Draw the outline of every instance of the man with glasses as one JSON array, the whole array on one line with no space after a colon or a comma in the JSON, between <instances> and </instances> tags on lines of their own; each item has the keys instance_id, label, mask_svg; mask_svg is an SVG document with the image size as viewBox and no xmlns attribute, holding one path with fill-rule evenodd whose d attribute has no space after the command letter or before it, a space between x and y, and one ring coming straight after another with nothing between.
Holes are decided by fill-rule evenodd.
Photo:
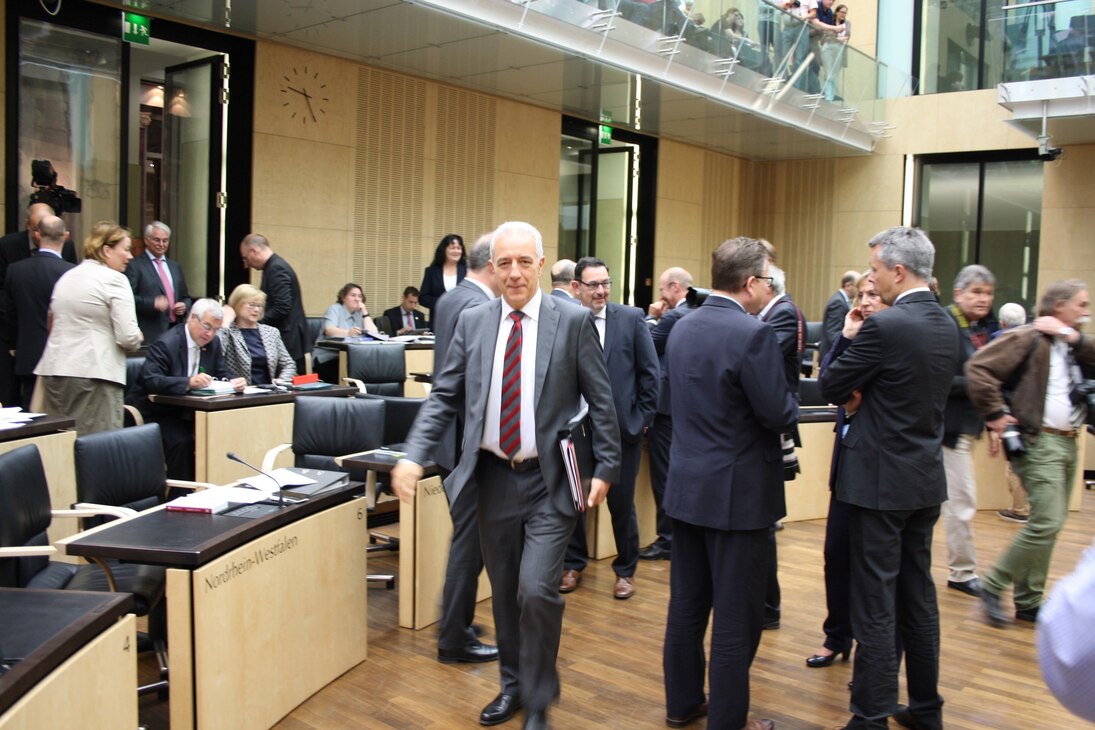
<instances>
[{"instance_id":1,"label":"man with glasses","mask_svg":"<svg viewBox=\"0 0 1095 730\"><path fill-rule=\"evenodd\" d=\"M171 229L163 222L155 221L145 226L143 239L145 248L144 255L136 256L129 264L125 272L133 290L139 325L147 344L153 342L169 329L183 320L191 302L181 265L165 256L170 243Z\"/></svg>"},{"instance_id":2,"label":"man with glasses","mask_svg":"<svg viewBox=\"0 0 1095 730\"><path fill-rule=\"evenodd\" d=\"M199 299L194 304L184 327L171 328L150 346L135 389L134 403L148 422L159 423L164 447L168 478L194 480L194 436L192 412L177 408L155 404L149 400L148 395L184 395L191 390L208 387L213 380L228 381L238 393L247 385L244 378L232 378L226 366L220 341L216 336L223 323L223 308L213 299Z\"/></svg>"},{"instance_id":3,"label":"man with glasses","mask_svg":"<svg viewBox=\"0 0 1095 730\"><path fill-rule=\"evenodd\" d=\"M720 244L713 256L710 294L703 305L676 324L668 345L667 367L674 429L669 479L663 507L674 521L670 577L670 597L663 655L667 706L666 724L681 728L708 714L708 727L771 730L770 720L749 719L749 671L763 628L769 528L786 515L779 434L788 431L798 420L798 405L785 380L776 332L755 317L768 301L769 252L761 241L740 236ZM712 611L713 623L710 663L704 655L704 639ZM709 696L704 693L704 667L709 666Z\"/></svg>"},{"instance_id":4,"label":"man with glasses","mask_svg":"<svg viewBox=\"0 0 1095 730\"><path fill-rule=\"evenodd\" d=\"M584 257L577 262L572 288L581 304L592 311L608 372L621 437L622 459L619 480L609 492L607 499L617 551L612 567L617 577L613 593L615 599L628 599L635 593L634 578L639 552L639 535L634 500L635 484L640 464L643 436L653 421L657 406L660 383L660 371L656 351L640 310L608 301L612 282L606 262L592 257ZM579 518L568 546L559 591L567 594L577 588L588 559L584 513Z\"/></svg>"}]
</instances>

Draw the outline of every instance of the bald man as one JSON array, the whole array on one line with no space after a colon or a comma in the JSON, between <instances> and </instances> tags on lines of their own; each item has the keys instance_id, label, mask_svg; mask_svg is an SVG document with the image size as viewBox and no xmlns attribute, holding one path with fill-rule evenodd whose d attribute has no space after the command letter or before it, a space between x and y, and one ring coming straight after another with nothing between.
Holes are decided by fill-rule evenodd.
<instances>
[{"instance_id":1,"label":"bald man","mask_svg":"<svg viewBox=\"0 0 1095 730\"><path fill-rule=\"evenodd\" d=\"M560 259L550 269L552 289L551 295L559 300L569 304L581 304L571 293L571 283L574 279L574 275L576 263L569 259Z\"/></svg>"}]
</instances>

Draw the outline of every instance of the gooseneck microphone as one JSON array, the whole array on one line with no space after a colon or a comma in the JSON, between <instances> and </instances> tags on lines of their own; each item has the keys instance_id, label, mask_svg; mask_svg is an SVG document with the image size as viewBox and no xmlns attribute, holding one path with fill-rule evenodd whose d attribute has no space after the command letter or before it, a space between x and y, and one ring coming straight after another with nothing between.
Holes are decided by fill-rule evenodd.
<instances>
[{"instance_id":1,"label":"gooseneck microphone","mask_svg":"<svg viewBox=\"0 0 1095 730\"><path fill-rule=\"evenodd\" d=\"M235 453L230 451L225 455L228 459L241 464L250 469L272 480L278 488L277 492L278 496L278 503L279 507L286 507L280 484L273 476L262 470L246 462Z\"/></svg>"}]
</instances>

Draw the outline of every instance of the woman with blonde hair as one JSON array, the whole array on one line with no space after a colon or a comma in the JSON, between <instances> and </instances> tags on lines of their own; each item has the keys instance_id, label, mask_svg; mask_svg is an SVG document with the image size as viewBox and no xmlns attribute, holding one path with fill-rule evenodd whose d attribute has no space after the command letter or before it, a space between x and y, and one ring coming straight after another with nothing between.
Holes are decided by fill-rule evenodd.
<instances>
[{"instance_id":1,"label":"woman with blonde hair","mask_svg":"<svg viewBox=\"0 0 1095 730\"><path fill-rule=\"evenodd\" d=\"M43 354L34 372L38 377L32 408L54 415L75 418L77 433L82 435L121 428L123 424L123 396L126 379L126 351L136 350L144 339L137 323L133 293L124 271L131 258L131 232L113 222L102 221L95 224L84 243L83 262L63 275L56 283L50 306L52 325Z\"/></svg>"},{"instance_id":2,"label":"woman with blonde hair","mask_svg":"<svg viewBox=\"0 0 1095 730\"><path fill-rule=\"evenodd\" d=\"M226 366L233 376L245 378L249 385L271 384L274 380L289 380L296 375L295 364L281 338L279 330L271 326L259 323L265 310L266 293L249 284L240 284L232 292L227 303L235 315L231 323L221 328L218 332L224 354Z\"/></svg>"}]
</instances>

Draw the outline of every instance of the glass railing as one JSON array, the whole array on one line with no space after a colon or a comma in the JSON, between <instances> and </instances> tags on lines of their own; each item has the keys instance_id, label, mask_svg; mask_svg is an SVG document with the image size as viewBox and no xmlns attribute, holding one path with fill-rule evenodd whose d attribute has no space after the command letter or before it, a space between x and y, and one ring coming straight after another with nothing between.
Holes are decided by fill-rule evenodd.
<instances>
[{"instance_id":1,"label":"glass railing","mask_svg":"<svg viewBox=\"0 0 1095 730\"><path fill-rule=\"evenodd\" d=\"M658 58L662 62L629 69L652 76L655 80L741 107L745 97L755 113L777 115L788 121L787 107L806 110L805 125L824 119L848 129L883 137L888 126L880 116L883 99L913 94L912 78L885 65L850 46L848 35L814 29L775 5L761 0L658 0L650 3L628 0L516 0L524 7L523 26L529 13L545 14L601 36L596 56L613 63L617 57L635 59L634 50ZM713 84L698 79L696 73L715 79ZM489 0L480 0L478 7L483 8Z\"/></svg>"},{"instance_id":2,"label":"glass railing","mask_svg":"<svg viewBox=\"0 0 1095 730\"><path fill-rule=\"evenodd\" d=\"M1082 76L1095 73L1095 5L1089 0L1045 0L1030 2L1011 1L990 11L986 39L986 76L991 87L997 83Z\"/></svg>"}]
</instances>

